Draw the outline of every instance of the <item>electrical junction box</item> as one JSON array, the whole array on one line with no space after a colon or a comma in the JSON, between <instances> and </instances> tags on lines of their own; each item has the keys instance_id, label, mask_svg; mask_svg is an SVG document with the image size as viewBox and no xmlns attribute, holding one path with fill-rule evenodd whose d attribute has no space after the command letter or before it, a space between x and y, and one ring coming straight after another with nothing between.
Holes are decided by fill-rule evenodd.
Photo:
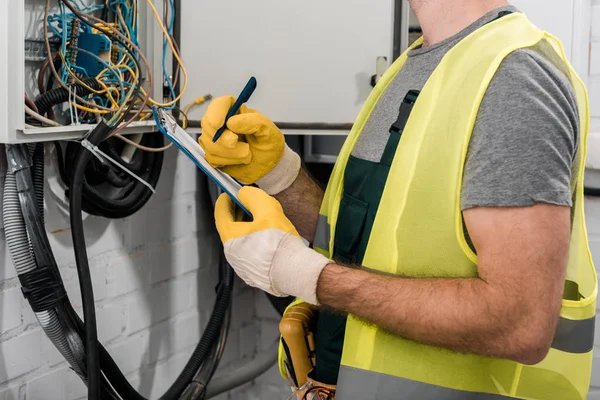
<instances>
[{"instance_id":1,"label":"electrical junction box","mask_svg":"<svg viewBox=\"0 0 600 400\"><path fill-rule=\"evenodd\" d=\"M0 79L2 83L0 94L0 143L19 143L77 139L82 137L93 128L95 124L75 123L58 127L26 127L23 94L28 94L32 98L37 97L37 73L47 56L43 33L45 0L1 0L0 5ZM163 34L146 0L138 1L137 15L138 27L137 32L138 44L148 60L154 79L152 97L162 100L163 92L162 52ZM78 46L104 60L111 56L110 43L106 37L94 30L81 33ZM156 130L155 124L151 120L133 123L121 133L125 134L143 133ZM97 60L80 52L77 56L77 63L94 72L100 68ZM82 6L98 4L104 4L104 0L70 0ZM57 0L50 0L50 15L59 12ZM157 9L162 10L163 2L158 0L152 0ZM51 44L53 52L61 44L53 40Z\"/></svg>"}]
</instances>

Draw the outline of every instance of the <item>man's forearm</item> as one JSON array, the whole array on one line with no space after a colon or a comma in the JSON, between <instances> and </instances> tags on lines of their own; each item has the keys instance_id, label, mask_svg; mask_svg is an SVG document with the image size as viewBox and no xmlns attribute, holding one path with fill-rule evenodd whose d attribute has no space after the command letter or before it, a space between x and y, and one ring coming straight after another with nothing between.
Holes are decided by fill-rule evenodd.
<instances>
[{"instance_id":1,"label":"man's forearm","mask_svg":"<svg viewBox=\"0 0 600 400\"><path fill-rule=\"evenodd\" d=\"M329 264L319 278L317 293L318 300L324 305L354 315L395 335L423 343L448 348L457 351L516 360L525 363L535 363L544 355L529 351L536 338L531 338L531 333L514 327L527 326L520 323L523 318L530 318L531 326L537 323L535 315L512 315L511 310L519 310L513 304L520 299L511 299L493 289L484 281L478 278L450 279L415 279L386 276L367 271ZM544 339L538 338L540 342L540 353L544 352Z\"/></svg>"},{"instance_id":2,"label":"man's forearm","mask_svg":"<svg viewBox=\"0 0 600 400\"><path fill-rule=\"evenodd\" d=\"M298 176L294 182L289 188L274 196L282 205L286 215L294 225L302 237L311 242L313 241L320 209L324 194L323 190L312 178L304 168L301 168Z\"/></svg>"}]
</instances>

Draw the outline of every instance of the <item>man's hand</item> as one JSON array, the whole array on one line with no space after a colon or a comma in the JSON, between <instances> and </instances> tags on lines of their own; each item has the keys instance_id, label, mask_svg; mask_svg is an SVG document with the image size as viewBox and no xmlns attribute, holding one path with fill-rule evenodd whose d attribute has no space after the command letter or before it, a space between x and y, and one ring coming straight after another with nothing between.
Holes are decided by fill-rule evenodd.
<instances>
[{"instance_id":1,"label":"man's hand","mask_svg":"<svg viewBox=\"0 0 600 400\"><path fill-rule=\"evenodd\" d=\"M478 278L450 279L427 279L392 277L331 264L324 269L319 279L317 297L322 304L355 315L392 333L415 341L459 351L514 360L526 364L535 364L544 359L552 343L559 317L568 257L570 238L570 207L539 204L531 207L515 208L477 208L463 212L467 227L478 254Z\"/></svg>"},{"instance_id":2,"label":"man's hand","mask_svg":"<svg viewBox=\"0 0 600 400\"><path fill-rule=\"evenodd\" d=\"M282 133L271 120L254 110L250 110L244 104L240 109L239 113L228 120L226 129L215 144L211 141L219 128L223 126L228 112L235 102L235 98L228 96L215 99L208 108L206 113L201 122L202 126L202 134L199 141L206 153L206 159L213 167L220 168L233 177L246 184L256 184L268 193L274 195L288 188L294 182L300 169L300 158L286 144Z\"/></svg>"},{"instance_id":3,"label":"man's hand","mask_svg":"<svg viewBox=\"0 0 600 400\"><path fill-rule=\"evenodd\" d=\"M313 304L317 304L316 294L317 280L323 268L331 261L305 245L292 223L286 217L279 202L261 190L253 187L243 187L239 193L239 199L252 214L254 218L252 222L244 222L236 221L234 203L225 193L220 196L215 207L216 225L224 245L225 256L238 275L249 285L277 296L293 295Z\"/></svg>"}]
</instances>

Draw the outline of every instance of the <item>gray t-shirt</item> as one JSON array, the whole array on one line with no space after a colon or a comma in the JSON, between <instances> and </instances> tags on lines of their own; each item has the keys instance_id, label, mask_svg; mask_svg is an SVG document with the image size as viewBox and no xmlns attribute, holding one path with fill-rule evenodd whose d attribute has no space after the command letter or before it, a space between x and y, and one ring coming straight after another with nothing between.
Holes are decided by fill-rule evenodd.
<instances>
[{"instance_id":1,"label":"gray t-shirt","mask_svg":"<svg viewBox=\"0 0 600 400\"><path fill-rule=\"evenodd\" d=\"M579 117L576 98L564 64L549 45L541 43L534 47L515 51L502 62L485 95L480 108L467 154L461 197L461 210L482 206L529 206L540 202L568 206L572 206L571 178L577 172L573 164L578 146ZM515 7L509 6L494 10L461 32L438 44L409 51L407 63L390 84L373 111L352 153L355 157L379 163L389 136L389 128L396 120L400 103L409 90L421 90L446 53L472 32L497 18L502 11L519 12Z\"/></svg>"}]
</instances>

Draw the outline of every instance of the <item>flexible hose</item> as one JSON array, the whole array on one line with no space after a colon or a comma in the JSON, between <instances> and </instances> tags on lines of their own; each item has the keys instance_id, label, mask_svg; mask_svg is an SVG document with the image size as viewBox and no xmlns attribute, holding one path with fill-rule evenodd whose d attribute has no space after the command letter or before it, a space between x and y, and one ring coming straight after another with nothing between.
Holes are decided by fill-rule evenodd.
<instances>
[{"instance_id":1,"label":"flexible hose","mask_svg":"<svg viewBox=\"0 0 600 400\"><path fill-rule=\"evenodd\" d=\"M7 171L3 196L3 206L2 210L6 241L12 257L13 263L18 275L22 275L35 270L37 266L29 248L29 241L23 217L21 211L15 176L13 173ZM46 334L58 350L74 369L78 375L82 373L68 343L56 314L53 310L34 313L42 328Z\"/></svg>"},{"instance_id":2,"label":"flexible hose","mask_svg":"<svg viewBox=\"0 0 600 400\"><path fill-rule=\"evenodd\" d=\"M6 240L10 252L13 260L13 263L19 275L34 271L37 267L29 248L29 241L23 217L21 211L16 183L16 179L13 173L7 171L5 179L5 184L3 196L3 205L2 209Z\"/></svg>"},{"instance_id":3,"label":"flexible hose","mask_svg":"<svg viewBox=\"0 0 600 400\"><path fill-rule=\"evenodd\" d=\"M45 174L44 151L44 143L36 143L33 155L33 161L32 176L33 180L34 188L36 196L38 211L43 221L45 220L44 211L44 180Z\"/></svg>"},{"instance_id":4,"label":"flexible hose","mask_svg":"<svg viewBox=\"0 0 600 400\"><path fill-rule=\"evenodd\" d=\"M41 95L35 100L35 104L38 109L40 115L44 115L55 106L69 101L69 97L74 93L81 97L90 94L90 90L81 84L72 84L70 87L72 91L70 93L66 88L61 87L50 90ZM83 83L94 90L101 90L102 88L99 82L94 78L87 78L82 80Z\"/></svg>"}]
</instances>

